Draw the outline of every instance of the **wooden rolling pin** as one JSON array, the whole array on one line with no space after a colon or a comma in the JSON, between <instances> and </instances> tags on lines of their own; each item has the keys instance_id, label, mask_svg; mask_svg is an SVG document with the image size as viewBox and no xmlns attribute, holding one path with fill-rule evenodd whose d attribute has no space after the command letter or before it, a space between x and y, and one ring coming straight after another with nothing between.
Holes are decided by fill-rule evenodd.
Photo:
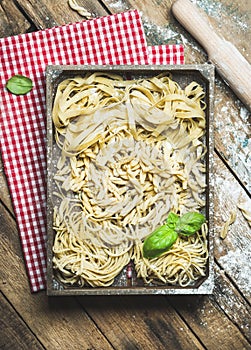
<instances>
[{"instance_id":1,"label":"wooden rolling pin","mask_svg":"<svg viewBox=\"0 0 251 350\"><path fill-rule=\"evenodd\" d=\"M247 107L251 112L251 66L234 45L219 36L212 27L206 14L195 5L188 0L176 0L172 6L172 12L177 19L190 34L203 46L207 53L209 60L215 65L216 69L226 82L239 98Z\"/></svg>"}]
</instances>

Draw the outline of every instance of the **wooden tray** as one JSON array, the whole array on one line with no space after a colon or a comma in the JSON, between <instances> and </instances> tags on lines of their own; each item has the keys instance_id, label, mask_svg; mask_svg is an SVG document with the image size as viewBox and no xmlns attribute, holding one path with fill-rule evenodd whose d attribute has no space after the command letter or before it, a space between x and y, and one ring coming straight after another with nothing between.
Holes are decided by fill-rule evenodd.
<instances>
[{"instance_id":1,"label":"wooden tray","mask_svg":"<svg viewBox=\"0 0 251 350\"><path fill-rule=\"evenodd\" d=\"M76 65L72 66L48 66L46 72L47 123L47 235L48 239L47 244L47 294L60 296L69 295L94 295L151 294L211 294L214 286L213 271L213 161L213 151L214 147L213 134L214 70L213 65L207 64L201 65L192 65L154 66L150 65L140 66L80 66ZM52 249L55 234L53 230L53 209L54 205L53 190L55 185L53 178L55 171L55 162L52 161L58 154L57 146L54 139L54 132L51 115L55 95L58 84L65 79L79 75L84 75L88 72L96 72L101 71L119 74L124 76L128 75L132 78L138 78L155 76L163 72L171 72L173 80L177 82L183 88L193 81L198 82L204 89L206 93L205 100L207 106L206 111L206 134L205 141L208 151L206 155L206 205L205 212L207 219L209 228L208 241L209 257L207 267L206 276L201 278L192 286L184 287L169 285L160 286L156 285L145 286L133 275L129 282L127 277L125 268L115 280L114 284L110 287L76 287L66 285L60 282L55 276L52 264L53 253Z\"/></svg>"}]
</instances>

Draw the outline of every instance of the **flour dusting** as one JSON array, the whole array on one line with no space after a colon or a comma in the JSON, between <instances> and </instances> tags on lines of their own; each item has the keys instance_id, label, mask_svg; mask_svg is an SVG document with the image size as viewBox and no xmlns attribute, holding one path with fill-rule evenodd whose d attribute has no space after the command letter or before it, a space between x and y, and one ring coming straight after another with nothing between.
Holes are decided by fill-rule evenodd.
<instances>
[{"instance_id":1,"label":"flour dusting","mask_svg":"<svg viewBox=\"0 0 251 350\"><path fill-rule=\"evenodd\" d=\"M248 111L240 102L234 103L234 102L228 87L220 80L216 78L215 101L215 119L214 126L216 143L219 142L219 145L216 144L216 148L222 153L230 165L235 171L239 178L249 191L251 191L251 150L250 127L250 123L251 115Z\"/></svg>"},{"instance_id":2,"label":"flour dusting","mask_svg":"<svg viewBox=\"0 0 251 350\"><path fill-rule=\"evenodd\" d=\"M124 0L119 0L115 1L112 1L112 3L108 5L111 7L111 8L117 12L125 11L129 10L129 7L125 4Z\"/></svg>"},{"instance_id":3,"label":"flour dusting","mask_svg":"<svg viewBox=\"0 0 251 350\"><path fill-rule=\"evenodd\" d=\"M225 4L223 2L211 0L194 0L192 1L198 5L202 10L206 12L207 15L218 20L220 28L224 22L226 17L231 17L231 23L236 26L240 28L242 30L247 30L249 29L248 22L249 19L247 11L246 13L239 13L238 8L234 2L230 3L229 2Z\"/></svg>"},{"instance_id":4,"label":"flour dusting","mask_svg":"<svg viewBox=\"0 0 251 350\"><path fill-rule=\"evenodd\" d=\"M242 193L242 189L234 179L230 172L226 169L220 171L220 169L215 169L214 185L214 189L216 198L217 206L215 209L217 210L216 215L217 213L221 214L221 218L224 222L229 218L229 213L233 208L237 208L237 204ZM223 226L221 221L219 224L219 229ZM216 166L217 168L217 163Z\"/></svg>"},{"instance_id":5,"label":"flour dusting","mask_svg":"<svg viewBox=\"0 0 251 350\"><path fill-rule=\"evenodd\" d=\"M215 229L215 255L222 268L236 283L242 292L247 296L251 296L251 276L250 272L251 250L250 239L251 241L251 231L247 221L243 216L241 210L237 207L240 203L247 208L251 208L251 200L231 174L227 168L221 166L220 162L217 158L215 165L214 189L215 193L215 221L214 225ZM223 225L229 218L229 216L232 211L236 212L236 220L230 227L225 241L220 240L220 233Z\"/></svg>"},{"instance_id":6,"label":"flour dusting","mask_svg":"<svg viewBox=\"0 0 251 350\"><path fill-rule=\"evenodd\" d=\"M249 297L251 296L251 275L250 271L251 251L251 247L249 244L246 248L242 250L238 248L234 251L229 251L225 256L218 258L218 262L225 267L224 268L225 272L235 279L238 285L239 289Z\"/></svg>"},{"instance_id":7,"label":"flour dusting","mask_svg":"<svg viewBox=\"0 0 251 350\"><path fill-rule=\"evenodd\" d=\"M158 45L174 43L181 43L182 39L180 33L176 32L178 31L170 25L162 26L157 25L149 20L146 16L142 16L142 21L147 40L152 44L150 45Z\"/></svg>"}]
</instances>

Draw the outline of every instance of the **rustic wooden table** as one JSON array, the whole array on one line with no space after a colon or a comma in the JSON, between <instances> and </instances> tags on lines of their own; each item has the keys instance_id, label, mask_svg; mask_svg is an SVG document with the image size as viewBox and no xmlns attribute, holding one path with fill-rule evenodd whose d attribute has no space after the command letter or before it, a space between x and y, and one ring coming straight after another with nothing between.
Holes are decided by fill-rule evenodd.
<instances>
[{"instance_id":1,"label":"rustic wooden table","mask_svg":"<svg viewBox=\"0 0 251 350\"><path fill-rule=\"evenodd\" d=\"M215 286L213 294L208 296L132 296L48 298L45 292L31 294L25 268L14 214L3 170L0 171L0 302L0 349L97 349L175 349L217 349L228 350L251 349L251 276L250 272L251 250L251 232L249 224L237 206L240 201L251 207L250 195L251 191L250 171L251 167L250 136L250 114L218 75L215 84L215 163L214 167L215 181L215 228L214 245L215 267ZM114 13L118 13L132 8L138 9L141 13L148 44L184 43L187 63L203 63L207 61L206 53L176 21L170 11L172 0L77 0L96 17ZM37 30L84 19L68 7L67 1L3 0L0 4L0 36L3 37ZM214 28L237 47L247 59L251 61L250 33L251 15L251 0L197 0L197 4L207 13ZM236 221L230 226L226 240L220 240L220 231L232 211L237 212Z\"/></svg>"}]
</instances>

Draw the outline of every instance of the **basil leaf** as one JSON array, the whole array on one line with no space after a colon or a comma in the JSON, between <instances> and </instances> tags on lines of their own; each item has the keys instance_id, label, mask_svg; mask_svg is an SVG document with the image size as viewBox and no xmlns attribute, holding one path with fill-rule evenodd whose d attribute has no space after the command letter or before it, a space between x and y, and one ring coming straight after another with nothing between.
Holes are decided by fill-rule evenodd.
<instances>
[{"instance_id":1,"label":"basil leaf","mask_svg":"<svg viewBox=\"0 0 251 350\"><path fill-rule=\"evenodd\" d=\"M146 258L150 259L155 258L159 256L170 248L174 244L178 237L178 233L173 229L165 225L163 225L158 228L149 235L145 240L143 246L143 256Z\"/></svg>"},{"instance_id":2,"label":"basil leaf","mask_svg":"<svg viewBox=\"0 0 251 350\"><path fill-rule=\"evenodd\" d=\"M16 95L23 95L29 92L33 88L33 84L31 79L22 75L14 75L14 76L10 78L7 82L6 87L10 92Z\"/></svg>"},{"instance_id":3,"label":"basil leaf","mask_svg":"<svg viewBox=\"0 0 251 350\"><path fill-rule=\"evenodd\" d=\"M178 221L179 217L178 215L172 212L171 211L168 215L168 216L165 223L168 227L175 229L177 221Z\"/></svg>"},{"instance_id":4,"label":"basil leaf","mask_svg":"<svg viewBox=\"0 0 251 350\"><path fill-rule=\"evenodd\" d=\"M194 234L195 233L200 229L202 224L206 221L205 217L201 214L196 212L189 212L180 217L177 222L176 226L175 231L185 236L189 236Z\"/></svg>"}]
</instances>

